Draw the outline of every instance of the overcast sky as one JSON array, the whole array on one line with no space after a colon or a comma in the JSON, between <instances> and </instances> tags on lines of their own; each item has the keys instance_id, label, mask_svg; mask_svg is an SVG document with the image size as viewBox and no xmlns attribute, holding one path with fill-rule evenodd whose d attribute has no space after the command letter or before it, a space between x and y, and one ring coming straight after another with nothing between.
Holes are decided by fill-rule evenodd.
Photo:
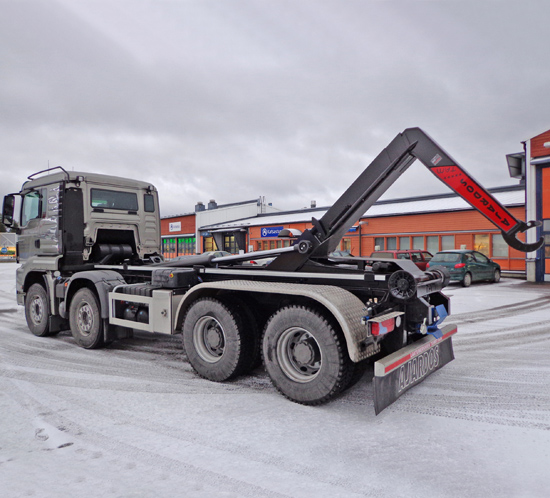
<instances>
[{"instance_id":1,"label":"overcast sky","mask_svg":"<svg viewBox=\"0 0 550 498\"><path fill-rule=\"evenodd\" d=\"M318 206L331 205L389 141L406 127L421 126L486 187L518 183L509 177L504 154L523 150L520 142L550 129L550 3L546 0L403 1L339 0L104 0L0 0L0 195L17 190L28 175L51 166L131 177L151 182L159 188L162 216L193 211L196 201L228 203L263 197L280 209L300 209L316 199ZM387 193L385 199L447 191L418 161Z\"/></svg>"}]
</instances>

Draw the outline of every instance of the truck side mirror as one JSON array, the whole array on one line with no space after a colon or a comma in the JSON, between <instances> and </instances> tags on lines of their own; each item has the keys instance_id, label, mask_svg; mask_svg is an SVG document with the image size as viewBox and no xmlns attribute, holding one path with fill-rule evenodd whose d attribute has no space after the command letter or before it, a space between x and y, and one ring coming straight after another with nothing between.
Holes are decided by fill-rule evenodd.
<instances>
[{"instance_id":1,"label":"truck side mirror","mask_svg":"<svg viewBox=\"0 0 550 498\"><path fill-rule=\"evenodd\" d=\"M7 227L12 227L14 223L15 194L9 194L4 197L3 205L2 218L2 223Z\"/></svg>"}]
</instances>

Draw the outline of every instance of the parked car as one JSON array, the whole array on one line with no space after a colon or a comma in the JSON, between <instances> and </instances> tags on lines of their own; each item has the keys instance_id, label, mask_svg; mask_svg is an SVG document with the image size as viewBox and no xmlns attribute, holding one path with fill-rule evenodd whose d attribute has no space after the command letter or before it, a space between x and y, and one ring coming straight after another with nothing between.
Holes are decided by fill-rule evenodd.
<instances>
[{"instance_id":1,"label":"parked car","mask_svg":"<svg viewBox=\"0 0 550 498\"><path fill-rule=\"evenodd\" d=\"M209 251L199 254L199 255L203 256L207 256L212 255L215 257L231 256L232 254L226 251ZM195 257L198 255L183 255L171 259L171 261L177 261L191 257Z\"/></svg>"},{"instance_id":2,"label":"parked car","mask_svg":"<svg viewBox=\"0 0 550 498\"><path fill-rule=\"evenodd\" d=\"M446 267L451 276L451 281L460 281L464 287L468 287L473 281L481 281L486 280L494 282L499 282L501 275L501 270L500 266L478 251L470 250L449 250L436 253L429 263L428 268L440 266Z\"/></svg>"},{"instance_id":3,"label":"parked car","mask_svg":"<svg viewBox=\"0 0 550 498\"><path fill-rule=\"evenodd\" d=\"M350 257L354 257L349 250L336 250L329 254L329 257L340 257L345 258Z\"/></svg>"},{"instance_id":4,"label":"parked car","mask_svg":"<svg viewBox=\"0 0 550 498\"><path fill-rule=\"evenodd\" d=\"M384 251L376 251L372 253L370 257L376 258L389 259L408 259L415 263L421 270L426 270L428 262L433 258L432 254L430 252L422 250L386 250Z\"/></svg>"},{"instance_id":5,"label":"parked car","mask_svg":"<svg viewBox=\"0 0 550 498\"><path fill-rule=\"evenodd\" d=\"M275 259L274 257L271 257L267 258L261 258L247 261L243 261L241 264L245 266L255 265L260 266L266 266L270 263Z\"/></svg>"}]
</instances>

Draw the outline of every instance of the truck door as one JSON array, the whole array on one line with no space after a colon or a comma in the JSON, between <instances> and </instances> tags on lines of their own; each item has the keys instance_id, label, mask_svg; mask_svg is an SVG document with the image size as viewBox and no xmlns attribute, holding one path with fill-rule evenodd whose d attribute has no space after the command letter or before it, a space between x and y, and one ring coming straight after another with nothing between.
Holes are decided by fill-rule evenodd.
<instances>
[{"instance_id":1,"label":"truck door","mask_svg":"<svg viewBox=\"0 0 550 498\"><path fill-rule=\"evenodd\" d=\"M21 211L21 233L19 237L19 257L24 260L36 255L55 255L60 254L61 246L59 235L59 185L50 185L30 191L23 196Z\"/></svg>"},{"instance_id":2,"label":"truck door","mask_svg":"<svg viewBox=\"0 0 550 498\"><path fill-rule=\"evenodd\" d=\"M19 248L19 257L24 261L32 256L39 254L40 246L40 224L43 214L45 217L45 205L43 202L44 193L45 189L38 189L30 192L25 195L22 200L20 225L21 227L21 233L18 238Z\"/></svg>"}]
</instances>

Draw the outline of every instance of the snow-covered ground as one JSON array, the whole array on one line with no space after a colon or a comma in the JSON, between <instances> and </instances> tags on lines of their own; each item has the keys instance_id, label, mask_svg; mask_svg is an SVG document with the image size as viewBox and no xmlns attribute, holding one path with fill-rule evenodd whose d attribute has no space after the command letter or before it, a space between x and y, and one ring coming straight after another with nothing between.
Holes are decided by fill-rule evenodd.
<instances>
[{"instance_id":1,"label":"snow-covered ground","mask_svg":"<svg viewBox=\"0 0 550 498\"><path fill-rule=\"evenodd\" d=\"M375 418L370 368L359 384L334 401L321 407L307 407L292 403L276 393L263 370L230 383L218 384L197 378L185 360L178 337L140 335L91 352L77 347L68 331L51 338L34 337L26 327L23 309L15 303L15 263L0 264L0 497L24 497L297 497L550 497L550 285L537 285L506 278L498 284L475 284L467 289L452 285L445 290L452 298L452 321L460 326L454 341L456 359L409 392Z\"/></svg>"}]
</instances>

